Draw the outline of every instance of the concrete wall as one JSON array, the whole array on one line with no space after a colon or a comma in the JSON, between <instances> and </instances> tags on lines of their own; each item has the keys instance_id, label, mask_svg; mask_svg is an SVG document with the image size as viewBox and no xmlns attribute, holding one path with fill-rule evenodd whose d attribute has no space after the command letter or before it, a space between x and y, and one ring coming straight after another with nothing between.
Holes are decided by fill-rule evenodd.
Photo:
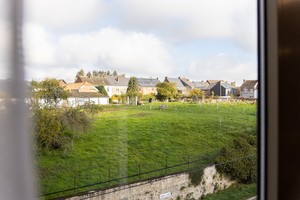
<instances>
[{"instance_id":1,"label":"concrete wall","mask_svg":"<svg viewBox=\"0 0 300 200\"><path fill-rule=\"evenodd\" d=\"M202 196L213 192L219 190L229 187L235 181L230 181L228 178L224 177L217 173L215 167L211 166L204 169L203 178L200 185L194 187L190 182L188 173L183 173L176 175L172 175L157 179L154 180L141 182L118 187L105 190L101 191L91 191L84 195L69 198L69 200L80 200L84 199L91 200L149 200L162 199L166 200L193 199L198 199Z\"/></svg>"}]
</instances>

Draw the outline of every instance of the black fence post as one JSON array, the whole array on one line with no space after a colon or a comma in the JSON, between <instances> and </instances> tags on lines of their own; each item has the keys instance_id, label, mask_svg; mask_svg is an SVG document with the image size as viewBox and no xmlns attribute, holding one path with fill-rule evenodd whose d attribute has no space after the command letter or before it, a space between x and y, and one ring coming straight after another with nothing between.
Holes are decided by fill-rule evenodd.
<instances>
[{"instance_id":1,"label":"black fence post","mask_svg":"<svg viewBox=\"0 0 300 200\"><path fill-rule=\"evenodd\" d=\"M168 161L166 156L165 168L166 170L165 169L165 174L169 173L168 172L168 168L167 170L168 164L167 160Z\"/></svg>"},{"instance_id":2,"label":"black fence post","mask_svg":"<svg viewBox=\"0 0 300 200\"><path fill-rule=\"evenodd\" d=\"M111 172L110 165L108 171L108 176L109 186L111 186L111 180L110 182L111 178Z\"/></svg>"},{"instance_id":3,"label":"black fence post","mask_svg":"<svg viewBox=\"0 0 300 200\"><path fill-rule=\"evenodd\" d=\"M76 172L74 172L73 179L73 184L74 186L73 185L74 191L74 195L76 192Z\"/></svg>"},{"instance_id":4,"label":"black fence post","mask_svg":"<svg viewBox=\"0 0 300 200\"><path fill-rule=\"evenodd\" d=\"M141 166L139 162L139 173L138 171L139 175L139 181L141 179L140 174L141 176Z\"/></svg>"},{"instance_id":5,"label":"black fence post","mask_svg":"<svg viewBox=\"0 0 300 200\"><path fill-rule=\"evenodd\" d=\"M190 156L188 154L188 172L190 169Z\"/></svg>"}]
</instances>

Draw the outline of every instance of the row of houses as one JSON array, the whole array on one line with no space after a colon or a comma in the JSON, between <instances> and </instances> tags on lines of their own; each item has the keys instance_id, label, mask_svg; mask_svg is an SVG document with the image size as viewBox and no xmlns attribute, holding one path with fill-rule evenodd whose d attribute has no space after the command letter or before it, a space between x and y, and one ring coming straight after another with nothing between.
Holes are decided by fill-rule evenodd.
<instances>
[{"instance_id":1,"label":"row of houses","mask_svg":"<svg viewBox=\"0 0 300 200\"><path fill-rule=\"evenodd\" d=\"M84 103L88 101L97 104L109 104L109 98L116 95L126 94L127 89L129 80L125 75L120 75L118 76L90 77L82 76L78 76L75 82L69 84L62 80L60 82L62 87L70 93L70 96L68 100L68 104L76 106ZM169 82L175 84L176 88L180 94L187 95L191 89L197 88L205 92L205 96L215 96L224 97L235 96L239 96L243 98L257 98L258 86L258 80L244 80L242 85L239 87L235 87L235 82L231 82L222 80L190 81L189 79L180 77L176 78L165 77L164 82ZM158 78L137 78L139 88L139 92L144 95L151 94L157 94L156 85L161 82ZM104 87L108 95L107 96L100 93L97 88L100 85Z\"/></svg>"}]
</instances>

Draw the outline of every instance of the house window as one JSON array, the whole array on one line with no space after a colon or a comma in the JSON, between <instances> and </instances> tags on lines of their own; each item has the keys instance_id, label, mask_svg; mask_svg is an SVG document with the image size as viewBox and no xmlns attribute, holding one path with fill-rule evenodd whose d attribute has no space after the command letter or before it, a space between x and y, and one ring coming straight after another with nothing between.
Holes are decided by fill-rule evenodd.
<instances>
[{"instance_id":1,"label":"house window","mask_svg":"<svg viewBox=\"0 0 300 200\"><path fill-rule=\"evenodd\" d=\"M116 93L119 93L120 92L119 89L116 89Z\"/></svg>"}]
</instances>

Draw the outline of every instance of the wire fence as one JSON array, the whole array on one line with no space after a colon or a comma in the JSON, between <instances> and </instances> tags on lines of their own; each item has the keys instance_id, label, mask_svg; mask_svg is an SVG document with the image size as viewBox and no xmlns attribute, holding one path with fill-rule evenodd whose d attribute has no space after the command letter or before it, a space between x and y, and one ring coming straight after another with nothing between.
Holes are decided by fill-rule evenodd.
<instances>
[{"instance_id":1,"label":"wire fence","mask_svg":"<svg viewBox=\"0 0 300 200\"><path fill-rule=\"evenodd\" d=\"M187 156L186 161L175 164L171 163L167 158L162 162L160 162L160 167L154 169L150 169L139 163L136 164L134 169L130 171L128 169L124 169L122 174L122 169L118 169L110 167L109 163L105 173L100 173L98 170L96 165L91 165L90 167L75 173L70 172L67 176L68 187L65 189L47 192L43 193L41 196L42 199L61 199L61 197L72 196L78 194L82 194L92 190L102 190L124 185L126 185L142 181L146 181L160 178L164 177L168 175L172 175L181 173L186 172L194 172L202 170L205 168L214 164L214 156L211 154L203 154L194 159L196 157ZM251 154L223 163L219 163L218 165L226 164L227 163L236 161L254 156L257 154ZM51 183L56 185L57 183Z\"/></svg>"}]
</instances>

